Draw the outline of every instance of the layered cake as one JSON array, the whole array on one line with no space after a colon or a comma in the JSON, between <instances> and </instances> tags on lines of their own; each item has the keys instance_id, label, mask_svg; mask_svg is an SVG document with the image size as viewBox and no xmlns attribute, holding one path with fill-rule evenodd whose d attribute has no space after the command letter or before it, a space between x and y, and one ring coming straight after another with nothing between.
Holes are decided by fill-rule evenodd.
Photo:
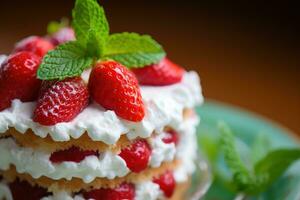
<instances>
[{"instance_id":1,"label":"layered cake","mask_svg":"<svg viewBox=\"0 0 300 200\"><path fill-rule=\"evenodd\" d=\"M161 46L149 36L130 33L109 34L109 28L102 8L93 0L77 0L73 12L72 28L57 26L55 31L44 37L32 36L19 41L10 55L0 57L0 199L5 200L81 200L85 199L106 200L131 200L184 199L184 194L189 187L190 178L195 170L195 163L197 156L196 128L199 120L193 108L203 102L198 74L194 72L188 72L170 60Z\"/></svg>"}]
</instances>

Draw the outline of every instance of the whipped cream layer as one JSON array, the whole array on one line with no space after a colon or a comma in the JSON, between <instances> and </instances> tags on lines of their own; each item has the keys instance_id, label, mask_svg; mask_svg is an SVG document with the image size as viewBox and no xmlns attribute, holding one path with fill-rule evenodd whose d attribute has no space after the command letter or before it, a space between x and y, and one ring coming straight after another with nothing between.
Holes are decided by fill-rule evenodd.
<instances>
[{"instance_id":1,"label":"whipped cream layer","mask_svg":"<svg viewBox=\"0 0 300 200\"><path fill-rule=\"evenodd\" d=\"M53 126L43 126L37 123L33 122L32 117L36 102L28 102L24 103L18 100L14 100L11 107L1 112L0 113L0 134L6 132L10 127L15 128L18 132L23 133L30 129L38 136L44 138L49 134L54 141L68 141L73 138L76 139L83 135L86 132L93 141L101 141L107 144L115 144L119 139L122 134L126 134L130 140L138 137L145 138L149 138L154 131L159 132L167 125L177 128L183 121L183 112L184 108L192 108L199 105L203 102L199 78L196 72L185 72L182 82L172 85L159 87L145 86L141 86L141 91L146 110L146 114L144 118L141 122L132 122L121 119L116 115L114 111L106 110L95 103L92 103L85 109L74 119L70 122L64 123L59 123Z\"/></svg>"}]
</instances>

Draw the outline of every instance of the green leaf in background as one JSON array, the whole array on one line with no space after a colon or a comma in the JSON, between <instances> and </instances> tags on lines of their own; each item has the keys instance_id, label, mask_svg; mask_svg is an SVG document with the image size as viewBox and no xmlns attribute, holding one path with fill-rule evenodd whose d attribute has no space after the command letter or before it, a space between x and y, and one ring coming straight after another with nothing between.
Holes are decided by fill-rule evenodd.
<instances>
[{"instance_id":1,"label":"green leaf in background","mask_svg":"<svg viewBox=\"0 0 300 200\"><path fill-rule=\"evenodd\" d=\"M253 144L251 146L252 149L251 154L252 161L255 163L256 162L263 158L267 153L271 151L271 143L270 138L269 138L263 133L259 133L255 138Z\"/></svg>"},{"instance_id":2,"label":"green leaf in background","mask_svg":"<svg viewBox=\"0 0 300 200\"><path fill-rule=\"evenodd\" d=\"M75 7L73 10L73 20L72 24L75 31L76 37L76 39L83 43L87 43L89 36L89 32L92 28L93 29L96 35L101 38L104 42L107 38L109 34L109 27L105 14L103 7L102 7L94 0L76 0Z\"/></svg>"},{"instance_id":3,"label":"green leaf in background","mask_svg":"<svg viewBox=\"0 0 300 200\"><path fill-rule=\"evenodd\" d=\"M221 147L224 153L224 157L227 165L231 171L233 176L233 181L238 191L243 191L253 187L254 180L253 180L251 172L249 170L242 161L235 145L235 139L229 127L223 122L219 122L218 126L221 133Z\"/></svg>"},{"instance_id":4,"label":"green leaf in background","mask_svg":"<svg viewBox=\"0 0 300 200\"><path fill-rule=\"evenodd\" d=\"M258 189L261 191L265 190L277 179L287 170L287 168L297 160L300 159L300 149L296 148L298 149L283 149L275 150L269 153L262 159L256 163L254 168L257 179L262 180Z\"/></svg>"},{"instance_id":5,"label":"green leaf in background","mask_svg":"<svg viewBox=\"0 0 300 200\"><path fill-rule=\"evenodd\" d=\"M128 67L141 67L155 63L159 62L165 55L163 48L154 40L150 36L146 35L141 35L134 33L117 33L119 34L114 34L109 37L105 47L104 56L105 59L111 59L119 62Z\"/></svg>"},{"instance_id":6,"label":"green leaf in background","mask_svg":"<svg viewBox=\"0 0 300 200\"><path fill-rule=\"evenodd\" d=\"M78 76L83 72L83 70L91 66L93 60L91 57L87 57L85 48L78 43L73 41L74 42L69 42L59 46L56 50L51 51L44 57L43 61L38 70L37 75L39 79L45 80L62 79L67 77L71 77Z\"/></svg>"}]
</instances>

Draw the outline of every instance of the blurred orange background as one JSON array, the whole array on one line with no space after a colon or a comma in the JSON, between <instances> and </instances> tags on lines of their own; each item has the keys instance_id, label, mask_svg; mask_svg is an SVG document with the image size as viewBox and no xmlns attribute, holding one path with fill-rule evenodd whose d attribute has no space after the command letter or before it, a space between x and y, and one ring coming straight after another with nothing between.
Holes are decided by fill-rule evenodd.
<instances>
[{"instance_id":1,"label":"blurred orange background","mask_svg":"<svg viewBox=\"0 0 300 200\"><path fill-rule=\"evenodd\" d=\"M279 3L266 3L251 1L247 3L230 2L224 3L211 1L207 2L186 0L187 1L145 1L129 0L125 1L109 0L102 0L101 3L105 8L111 27L111 32L118 32L129 31L150 34L163 45L171 59L188 69L197 70L201 76L204 93L206 97L243 107L263 115L282 124L300 135L300 61L298 7L287 1ZM0 24L0 53L9 53L15 42L29 35L42 35L46 33L47 23L51 20L58 20L64 16L70 17L74 1L68 0L35 1L30 0L1 1Z\"/></svg>"}]
</instances>

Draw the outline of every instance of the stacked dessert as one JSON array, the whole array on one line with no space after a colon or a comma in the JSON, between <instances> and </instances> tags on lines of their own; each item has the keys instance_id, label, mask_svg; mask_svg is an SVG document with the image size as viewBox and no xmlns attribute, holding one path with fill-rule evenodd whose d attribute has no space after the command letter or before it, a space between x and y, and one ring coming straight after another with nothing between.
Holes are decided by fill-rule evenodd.
<instances>
[{"instance_id":1,"label":"stacked dessert","mask_svg":"<svg viewBox=\"0 0 300 200\"><path fill-rule=\"evenodd\" d=\"M203 100L198 76L195 72L188 72L168 59L162 47L149 36L132 33L122 33L109 35L109 27L102 8L93 0L77 0L73 12L73 29L58 27L55 33L46 37L32 36L19 42L10 56L0 56L0 177L0 199L9 200L38 200L80 200L84 199L109 200L134 200L182 199L189 185L189 179L195 169L195 162L197 155L196 130L199 120L193 109L197 105L201 104Z\"/></svg>"}]
</instances>

